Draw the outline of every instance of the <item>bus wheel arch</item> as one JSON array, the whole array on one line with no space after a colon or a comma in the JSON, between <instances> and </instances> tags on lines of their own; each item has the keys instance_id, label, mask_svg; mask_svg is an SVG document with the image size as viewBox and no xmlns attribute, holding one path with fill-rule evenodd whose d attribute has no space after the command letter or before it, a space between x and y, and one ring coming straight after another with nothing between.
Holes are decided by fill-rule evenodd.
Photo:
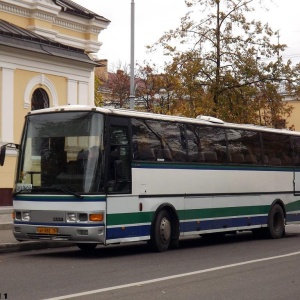
<instances>
[{"instance_id":1,"label":"bus wheel arch","mask_svg":"<svg viewBox=\"0 0 300 300\"><path fill-rule=\"evenodd\" d=\"M175 209L173 205L166 203L159 205L156 211L153 218L151 225L151 235L150 240L148 244L154 251L161 252L167 251L170 248L178 248L179 244L179 236L180 232L179 225L179 219Z\"/></svg>"},{"instance_id":2,"label":"bus wheel arch","mask_svg":"<svg viewBox=\"0 0 300 300\"><path fill-rule=\"evenodd\" d=\"M284 236L285 234L285 224L286 212L284 204L282 200L280 199L275 199L270 207L268 215L268 222L267 233L268 237L274 239L278 239Z\"/></svg>"},{"instance_id":3,"label":"bus wheel arch","mask_svg":"<svg viewBox=\"0 0 300 300\"><path fill-rule=\"evenodd\" d=\"M280 205L284 213L284 218L286 218L286 211L284 203L281 199L277 198L278 199L275 199L272 203L270 207L269 212L270 213L272 207L276 204Z\"/></svg>"}]
</instances>

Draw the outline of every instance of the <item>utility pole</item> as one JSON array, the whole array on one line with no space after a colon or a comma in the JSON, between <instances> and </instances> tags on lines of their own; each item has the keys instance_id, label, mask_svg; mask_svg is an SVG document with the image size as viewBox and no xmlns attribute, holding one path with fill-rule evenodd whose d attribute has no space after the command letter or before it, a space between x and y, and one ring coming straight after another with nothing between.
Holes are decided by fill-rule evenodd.
<instances>
[{"instance_id":1,"label":"utility pole","mask_svg":"<svg viewBox=\"0 0 300 300\"><path fill-rule=\"evenodd\" d=\"M278 45L278 49L277 54L278 58L277 56L279 62L280 51L279 50L279 45L280 37L279 30L277 31Z\"/></svg>"},{"instance_id":2,"label":"utility pole","mask_svg":"<svg viewBox=\"0 0 300 300\"><path fill-rule=\"evenodd\" d=\"M135 5L134 0L132 0L131 5L131 52L130 50L131 53L130 58L131 56L130 69L130 94L129 98L130 102L130 109L134 109L135 93L135 78L134 69L135 65L134 58L134 33L135 9Z\"/></svg>"}]
</instances>

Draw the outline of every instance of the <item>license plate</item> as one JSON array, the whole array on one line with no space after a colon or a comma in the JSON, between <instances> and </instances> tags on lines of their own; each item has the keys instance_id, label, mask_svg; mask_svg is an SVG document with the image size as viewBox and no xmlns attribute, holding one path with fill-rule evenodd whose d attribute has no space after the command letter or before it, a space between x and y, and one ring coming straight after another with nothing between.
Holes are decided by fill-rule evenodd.
<instances>
[{"instance_id":1,"label":"license plate","mask_svg":"<svg viewBox=\"0 0 300 300\"><path fill-rule=\"evenodd\" d=\"M42 234L49 234L51 235L58 234L58 228L43 227L39 227L38 229L37 227L37 233Z\"/></svg>"}]
</instances>

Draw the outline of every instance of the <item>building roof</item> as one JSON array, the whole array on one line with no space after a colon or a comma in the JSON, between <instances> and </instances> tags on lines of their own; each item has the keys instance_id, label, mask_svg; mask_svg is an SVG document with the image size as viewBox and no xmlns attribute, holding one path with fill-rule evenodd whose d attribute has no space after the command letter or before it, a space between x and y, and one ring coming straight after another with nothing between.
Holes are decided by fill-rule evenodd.
<instances>
[{"instance_id":1,"label":"building roof","mask_svg":"<svg viewBox=\"0 0 300 300\"><path fill-rule=\"evenodd\" d=\"M106 22L110 22L109 20L85 8L70 0L52 0L56 5L60 6L65 13L67 13L79 16L84 18L91 19L96 18L94 19L100 20Z\"/></svg>"},{"instance_id":2,"label":"building roof","mask_svg":"<svg viewBox=\"0 0 300 300\"><path fill-rule=\"evenodd\" d=\"M8 22L0 19L0 46L2 45L31 51L43 54L74 60L96 65L96 63L90 59L88 55L84 51L84 50L62 44L30 31Z\"/></svg>"}]
</instances>

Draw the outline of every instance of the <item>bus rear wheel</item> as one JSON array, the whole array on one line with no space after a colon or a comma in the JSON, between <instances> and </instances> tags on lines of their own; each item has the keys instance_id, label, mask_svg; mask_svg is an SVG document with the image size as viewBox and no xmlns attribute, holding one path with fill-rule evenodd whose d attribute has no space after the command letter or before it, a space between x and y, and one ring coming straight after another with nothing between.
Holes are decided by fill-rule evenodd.
<instances>
[{"instance_id":1,"label":"bus rear wheel","mask_svg":"<svg viewBox=\"0 0 300 300\"><path fill-rule=\"evenodd\" d=\"M157 215L157 216L153 225L153 229L151 239L149 242L150 247L155 251L160 252L162 252L167 251L170 245L171 240L172 228L171 221L169 213L165 210L161 210Z\"/></svg>"},{"instance_id":2,"label":"bus rear wheel","mask_svg":"<svg viewBox=\"0 0 300 300\"><path fill-rule=\"evenodd\" d=\"M285 222L284 213L282 208L279 204L275 204L271 209L269 214L268 221L268 227L267 229L268 237L274 239L278 239L285 235Z\"/></svg>"}]
</instances>

